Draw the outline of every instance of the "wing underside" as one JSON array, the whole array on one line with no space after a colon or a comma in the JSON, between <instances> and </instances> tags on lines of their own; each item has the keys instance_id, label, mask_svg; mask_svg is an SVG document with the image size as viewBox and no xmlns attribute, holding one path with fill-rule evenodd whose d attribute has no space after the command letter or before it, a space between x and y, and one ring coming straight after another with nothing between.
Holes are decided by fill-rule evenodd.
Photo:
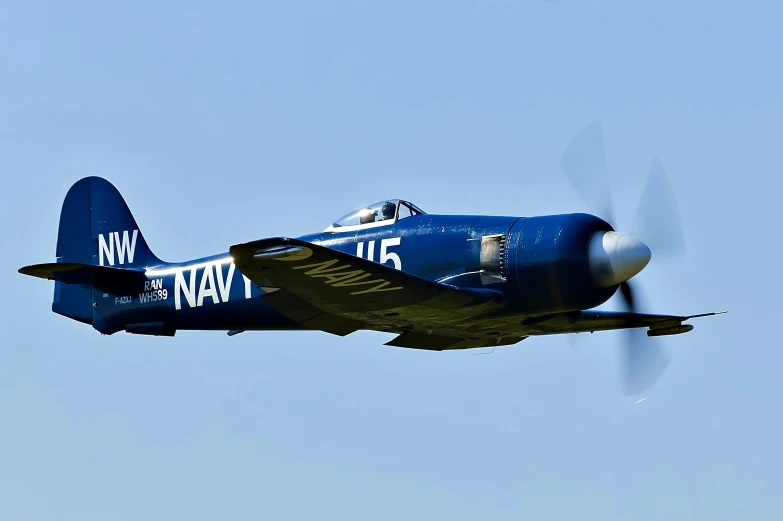
<instances>
[{"instance_id":1,"label":"wing underside","mask_svg":"<svg viewBox=\"0 0 783 521\"><path fill-rule=\"evenodd\" d=\"M726 312L714 312L695 315L668 315L604 311L576 311L529 318L522 320L522 325L528 326L530 335L542 335L601 331L647 327L651 330L660 330L682 326L685 321L692 319L721 314Z\"/></svg>"},{"instance_id":2,"label":"wing underside","mask_svg":"<svg viewBox=\"0 0 783 521\"><path fill-rule=\"evenodd\" d=\"M238 269L265 292L264 299L290 317L309 327L339 334L347 334L360 328L400 333L417 331L431 337L433 330L457 333L457 337L442 343L451 343L465 336L461 324L468 319L500 310L504 305L501 293L492 290L456 288L417 277L389 267L321 246L293 239L279 238L232 246L230 252ZM486 341L494 345L498 340L496 334ZM472 335L480 339L484 335Z\"/></svg>"},{"instance_id":3,"label":"wing underside","mask_svg":"<svg viewBox=\"0 0 783 521\"><path fill-rule=\"evenodd\" d=\"M669 335L679 326L681 333L692 328L683 321L705 315L684 316L592 311L578 311L537 316L514 315L508 308L501 293L492 290L454 287L430 281L363 259L318 245L287 238L275 238L232 246L230 252L238 269L265 292L264 300L306 327L344 336L361 328L398 334L387 345L432 350L463 349L513 344L529 336L598 331L646 327Z\"/></svg>"}]
</instances>

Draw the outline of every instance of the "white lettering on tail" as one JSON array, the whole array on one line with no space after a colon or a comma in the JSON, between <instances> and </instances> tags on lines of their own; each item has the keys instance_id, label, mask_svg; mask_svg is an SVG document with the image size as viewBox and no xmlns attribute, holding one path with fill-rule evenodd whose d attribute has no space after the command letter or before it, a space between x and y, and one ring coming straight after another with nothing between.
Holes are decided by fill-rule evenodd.
<instances>
[{"instance_id":1,"label":"white lettering on tail","mask_svg":"<svg viewBox=\"0 0 783 521\"><path fill-rule=\"evenodd\" d=\"M131 236L127 230L122 232L122 238L119 232L108 233L108 242L104 234L98 234L99 256L99 265L104 266L107 261L109 266L115 266L115 251L117 255L118 264L122 265L126 263L133 263L138 234L138 230L133 230Z\"/></svg>"}]
</instances>

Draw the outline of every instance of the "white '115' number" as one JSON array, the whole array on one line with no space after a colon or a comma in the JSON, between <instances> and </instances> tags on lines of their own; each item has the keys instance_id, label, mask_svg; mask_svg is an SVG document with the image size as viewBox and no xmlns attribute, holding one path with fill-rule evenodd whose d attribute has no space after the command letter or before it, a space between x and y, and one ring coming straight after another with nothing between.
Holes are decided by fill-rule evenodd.
<instances>
[{"instance_id":1,"label":"white '115' number","mask_svg":"<svg viewBox=\"0 0 783 521\"><path fill-rule=\"evenodd\" d=\"M389 248L393 246L399 246L401 240L400 236L395 238L381 239L380 250L380 256L379 263L384 264L391 259L394 269L401 270L401 260L398 254L388 251ZM367 260L373 261L375 246L375 241L368 241L367 246ZM357 242L357 256L363 258L365 242Z\"/></svg>"}]
</instances>

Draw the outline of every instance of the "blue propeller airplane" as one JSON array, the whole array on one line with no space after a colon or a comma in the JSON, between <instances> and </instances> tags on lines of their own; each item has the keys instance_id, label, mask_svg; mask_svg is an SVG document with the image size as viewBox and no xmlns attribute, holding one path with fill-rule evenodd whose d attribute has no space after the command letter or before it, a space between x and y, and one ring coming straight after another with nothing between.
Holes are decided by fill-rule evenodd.
<instances>
[{"instance_id":1,"label":"blue propeller airplane","mask_svg":"<svg viewBox=\"0 0 783 521\"><path fill-rule=\"evenodd\" d=\"M531 336L647 327L648 336L674 335L690 331L689 319L716 314L662 315L635 312L630 281L651 259L651 250L640 240L614 230L607 220L583 213L529 217L432 215L407 200L393 199L366 206L333 222L324 231L296 238L276 237L231 246L226 253L180 263L164 262L153 254L117 188L100 177L87 177L76 182L65 196L60 219L55 262L20 268L22 274L56 281L52 310L108 335L121 331L138 334L173 336L177 330L223 330L232 335L246 331L277 330L318 330L342 336L364 329L396 334L386 345L427 350L455 350L515 344ZM664 352L646 339L627 342L624 367L626 392L638 393L654 384L669 362ZM619 287L626 310L617 312L591 310L613 296ZM578 150L581 142L595 140L596 126L591 126L576 138L570 149ZM560 165L569 173L569 150Z\"/></svg>"}]
</instances>

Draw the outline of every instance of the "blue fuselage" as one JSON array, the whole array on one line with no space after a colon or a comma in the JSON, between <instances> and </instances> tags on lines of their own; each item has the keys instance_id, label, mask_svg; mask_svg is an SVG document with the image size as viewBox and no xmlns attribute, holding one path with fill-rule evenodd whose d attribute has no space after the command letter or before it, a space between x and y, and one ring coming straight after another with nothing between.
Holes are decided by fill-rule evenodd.
<instances>
[{"instance_id":1,"label":"blue fuselage","mask_svg":"<svg viewBox=\"0 0 783 521\"><path fill-rule=\"evenodd\" d=\"M419 277L460 287L484 287L501 292L509 303L508 313L527 317L595 307L606 301L617 287L601 288L592 281L587 260L588 241L594 232L612 229L606 222L584 213L523 218L513 217L437 215L424 214L401 219L390 224L357 229L328 231L304 236L300 239L381 263ZM265 290L242 276L227 253L183 263L147 267L144 284L116 292L93 289L92 325L107 334L121 330L157 334L175 330L295 330L303 327L262 300Z\"/></svg>"}]
</instances>

